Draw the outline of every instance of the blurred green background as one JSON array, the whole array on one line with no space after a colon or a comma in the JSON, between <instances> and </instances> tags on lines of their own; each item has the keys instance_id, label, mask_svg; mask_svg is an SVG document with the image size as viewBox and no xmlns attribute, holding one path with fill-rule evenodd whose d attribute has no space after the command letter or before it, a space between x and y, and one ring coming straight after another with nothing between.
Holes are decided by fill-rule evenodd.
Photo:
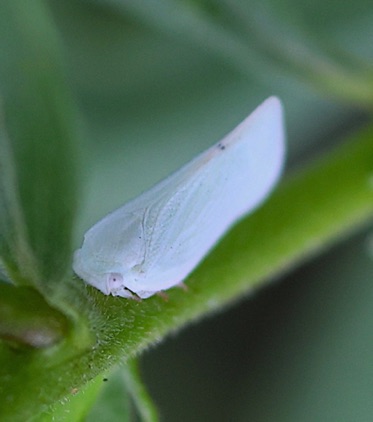
<instances>
[{"instance_id":1,"label":"blurred green background","mask_svg":"<svg viewBox=\"0 0 373 422\"><path fill-rule=\"evenodd\" d=\"M284 279L265 288L232 309L188 329L146 353L143 360L145 379L165 421L287 421L371 421L373 414L373 361L372 260L367 252L366 235L361 233L292 273Z\"/></svg>"},{"instance_id":2,"label":"blurred green background","mask_svg":"<svg viewBox=\"0 0 373 422\"><path fill-rule=\"evenodd\" d=\"M75 241L77 248L85 231L102 216L150 186L224 135L270 95L277 95L284 101L288 134L288 169L294 171L335 146L370 118L364 90L358 85L366 75L372 79L373 4L370 0L353 2L276 0L263 2L238 0L210 1L107 1L49 0L49 4L60 35L70 82L79 106L84 136L81 152L82 201ZM373 417L373 284L373 251L369 255L368 236L372 229L368 227L311 261L226 311L188 328L145 353L142 360L144 377L165 421L371 421Z\"/></svg>"}]
</instances>

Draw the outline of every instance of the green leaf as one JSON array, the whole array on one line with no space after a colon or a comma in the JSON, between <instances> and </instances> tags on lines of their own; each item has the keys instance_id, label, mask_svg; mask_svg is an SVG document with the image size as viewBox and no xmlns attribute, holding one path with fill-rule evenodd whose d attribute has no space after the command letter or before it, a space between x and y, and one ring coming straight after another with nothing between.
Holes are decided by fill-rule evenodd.
<instances>
[{"instance_id":1,"label":"green leaf","mask_svg":"<svg viewBox=\"0 0 373 422\"><path fill-rule=\"evenodd\" d=\"M11 278L17 279L21 277L17 268L21 267L22 274L31 274L33 279L37 279L35 272L36 264L35 266L34 258L27 241L26 229L18 195L18 186L16 178L13 156L7 135L4 128L2 119L0 122L0 254L1 260Z\"/></svg>"},{"instance_id":2,"label":"green leaf","mask_svg":"<svg viewBox=\"0 0 373 422\"><path fill-rule=\"evenodd\" d=\"M105 384L96 402L87 417L86 422L98 422L106 420L122 422L132 420L131 415L131 403L129 399L131 397L138 414L143 422L154 422L158 421L158 417L156 409L141 379L138 366L138 361L135 359L129 359L126 364L120 366L107 377L98 377L105 382Z\"/></svg>"},{"instance_id":3,"label":"green leaf","mask_svg":"<svg viewBox=\"0 0 373 422\"><path fill-rule=\"evenodd\" d=\"M85 419L86 422L99 422L103 421L122 422L131 421L131 406L128 393L123 375L123 368L118 368L109 375L104 377L100 375L98 378L102 385L102 389L96 401Z\"/></svg>"},{"instance_id":4,"label":"green leaf","mask_svg":"<svg viewBox=\"0 0 373 422\"><path fill-rule=\"evenodd\" d=\"M79 284L64 285L71 307L79 311L82 318L87 318L92 336L96 339L95 344L85 348L77 347L79 334L67 338L60 347L54 347L50 351L19 354L4 346L0 350L0 418L4 421L24 421L32 415L37 415L47 406L71 394L72 389L76 389L123 359L132 357L167 334L206 314L219 309L241 298L266 281L321 250L371 219L373 215L373 192L372 185L373 163L373 126L352 137L348 143L307 168L296 172L282 183L277 190L261 209L237 225L187 280L188 292L175 288L168 291L168 301L158 296L138 302L104 295L96 289Z\"/></svg>"},{"instance_id":5,"label":"green leaf","mask_svg":"<svg viewBox=\"0 0 373 422\"><path fill-rule=\"evenodd\" d=\"M261 1L225 0L219 2L186 0L159 0L156 4L148 0L139 0L135 2L126 0L93 0L94 2L111 6L125 15L132 15L158 31L194 44L211 54L216 55L245 75L255 75L264 80L271 76L278 80L280 72L294 76L321 92L340 99L368 107L373 104L373 73L371 63L342 50L343 45L326 45L318 40L314 33L299 30L303 22L296 18L296 13L289 13L289 8L298 7L298 11L307 10L307 5L303 5L298 2L293 5L273 1L265 2Z\"/></svg>"},{"instance_id":6,"label":"green leaf","mask_svg":"<svg viewBox=\"0 0 373 422\"><path fill-rule=\"evenodd\" d=\"M1 140L1 153L5 152L0 164L2 175L0 228L10 223L9 233L16 233L17 240L9 244L3 260L13 281L19 284L31 284L42 290L60 280L70 269L72 228L76 205L76 168L75 161L76 123L74 115L74 108L63 72L57 35L42 1L8 0L0 2L0 85L6 124L10 145ZM29 265L25 265L23 258L31 250L33 257L28 259ZM1 252L5 252L4 242L10 235L6 235L2 240Z\"/></svg>"},{"instance_id":7,"label":"green leaf","mask_svg":"<svg viewBox=\"0 0 373 422\"><path fill-rule=\"evenodd\" d=\"M138 20L160 32L188 43L196 44L204 51L222 58L226 63L245 75L263 71L262 65L263 61L258 52L244 41L226 25L220 25L219 19L222 15L220 11L222 5L204 6L195 2L164 0L153 3L148 0L139 0L135 2L124 0L90 0L95 3L111 7L124 15L134 16Z\"/></svg>"},{"instance_id":8,"label":"green leaf","mask_svg":"<svg viewBox=\"0 0 373 422\"><path fill-rule=\"evenodd\" d=\"M156 422L159 420L156 408L143 383L140 373L139 369L138 360L134 359L130 359L122 370L123 377L125 381L127 389L133 400L135 404L142 421L145 422Z\"/></svg>"},{"instance_id":9,"label":"green leaf","mask_svg":"<svg viewBox=\"0 0 373 422\"><path fill-rule=\"evenodd\" d=\"M247 44L254 43L259 52L268 59L269 64L275 65L276 69L281 69L304 81L320 92L348 102L353 102L366 107L371 107L373 100L373 69L370 61L361 59L343 50L343 44L329 43L318 39L315 27L305 30L302 20L296 14L290 14L291 18L289 20L289 5L279 4L272 0L265 4L261 2L247 3L240 0L224 0L226 12L231 11L233 15L234 27L243 28L242 35ZM305 4L301 5L295 4L300 10L306 9Z\"/></svg>"}]
</instances>

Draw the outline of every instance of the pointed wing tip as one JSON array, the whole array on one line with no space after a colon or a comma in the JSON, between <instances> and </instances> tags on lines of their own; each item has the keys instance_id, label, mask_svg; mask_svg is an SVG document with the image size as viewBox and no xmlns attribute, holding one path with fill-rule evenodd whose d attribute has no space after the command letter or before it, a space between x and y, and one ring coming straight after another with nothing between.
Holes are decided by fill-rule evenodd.
<instances>
[{"instance_id":1,"label":"pointed wing tip","mask_svg":"<svg viewBox=\"0 0 373 422\"><path fill-rule=\"evenodd\" d=\"M271 96L265 100L250 113L242 122L243 126L249 125L255 121L266 122L276 121L280 122L281 126L284 127L283 116L283 106L281 100L275 96Z\"/></svg>"},{"instance_id":2,"label":"pointed wing tip","mask_svg":"<svg viewBox=\"0 0 373 422\"><path fill-rule=\"evenodd\" d=\"M253 112L249 114L237 128L242 131L246 131L254 125L259 127L266 126L270 125L273 129L282 139L285 138L285 126L283 108L282 102L279 98L275 96L271 96L262 102Z\"/></svg>"},{"instance_id":3,"label":"pointed wing tip","mask_svg":"<svg viewBox=\"0 0 373 422\"><path fill-rule=\"evenodd\" d=\"M280 99L274 95L265 100L258 106L232 131L224 138L229 142L233 142L241 137L254 136L260 142L260 136L257 136L263 131L271 134L271 138L278 144L285 144L285 123L282 103Z\"/></svg>"},{"instance_id":4,"label":"pointed wing tip","mask_svg":"<svg viewBox=\"0 0 373 422\"><path fill-rule=\"evenodd\" d=\"M283 106L281 100L276 96L271 96L262 102L257 108L257 110L264 114L278 115L282 117L283 113Z\"/></svg>"},{"instance_id":5,"label":"pointed wing tip","mask_svg":"<svg viewBox=\"0 0 373 422\"><path fill-rule=\"evenodd\" d=\"M285 160L286 148L286 132L284 115L284 111L282 101L276 96L271 96L264 101L254 112L253 115L257 110L258 114L258 120L265 122L267 125L271 125L272 129L272 133L275 139L277 139L277 144L281 145L283 160Z\"/></svg>"},{"instance_id":6,"label":"pointed wing tip","mask_svg":"<svg viewBox=\"0 0 373 422\"><path fill-rule=\"evenodd\" d=\"M285 142L285 130L284 111L282 103L280 99L276 96L272 96L268 98L257 107L252 114L252 115L257 121L272 125L274 132L278 134L281 142Z\"/></svg>"},{"instance_id":7,"label":"pointed wing tip","mask_svg":"<svg viewBox=\"0 0 373 422\"><path fill-rule=\"evenodd\" d=\"M263 102L250 114L246 120L247 124L247 128L251 126L256 128L257 132L256 133L258 141L262 142L260 134L266 133L266 135L271 142L271 149L275 154L275 158L278 163L278 167L282 169L284 166L286 154L286 133L283 106L281 100L275 96L271 96Z\"/></svg>"}]
</instances>

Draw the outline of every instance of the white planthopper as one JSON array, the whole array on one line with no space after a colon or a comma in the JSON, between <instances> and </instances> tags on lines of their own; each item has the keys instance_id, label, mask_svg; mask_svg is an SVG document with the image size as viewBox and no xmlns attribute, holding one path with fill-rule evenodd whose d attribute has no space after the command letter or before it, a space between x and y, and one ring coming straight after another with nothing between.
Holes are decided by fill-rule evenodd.
<instances>
[{"instance_id":1,"label":"white planthopper","mask_svg":"<svg viewBox=\"0 0 373 422\"><path fill-rule=\"evenodd\" d=\"M73 268L78 276L107 295L119 296L127 298L146 298L179 284L187 277L228 229L240 218L256 209L270 193L279 179L284 165L285 155L284 128L281 101L275 97L270 97L220 142L211 147L152 188L105 217L85 233L83 246L75 252Z\"/></svg>"}]
</instances>

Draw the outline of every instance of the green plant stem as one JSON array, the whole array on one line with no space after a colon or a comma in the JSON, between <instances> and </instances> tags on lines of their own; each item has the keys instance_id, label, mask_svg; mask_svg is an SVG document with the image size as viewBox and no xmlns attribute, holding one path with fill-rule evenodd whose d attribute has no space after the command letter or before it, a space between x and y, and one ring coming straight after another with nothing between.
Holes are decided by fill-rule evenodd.
<instances>
[{"instance_id":1,"label":"green plant stem","mask_svg":"<svg viewBox=\"0 0 373 422\"><path fill-rule=\"evenodd\" d=\"M123 375L127 389L133 400L135 404L142 421L145 422L155 422L159 421L157 411L144 385L140 375L138 363L137 359L131 359L127 361L126 365L123 369Z\"/></svg>"},{"instance_id":2,"label":"green plant stem","mask_svg":"<svg viewBox=\"0 0 373 422\"><path fill-rule=\"evenodd\" d=\"M167 334L212 311L220 310L228 304L240 299L265 282L332 244L342 237L371 220L373 213L373 127L371 126L352 137L348 143L340 146L335 152L286 178L270 199L254 214L235 226L225 238L186 281L188 291L176 288L168 291L168 301L156 296L139 302L106 296L94 288L86 287L77 279L73 285L65 285L65 300L90 322L89 328L96 341L85 349L68 339L64 343L49 350L17 353L4 345L0 350L0 420L24 421L41 411L44 406L70 395L73 388L78 388L90 379L123 359L132 357L151 344L158 341Z\"/></svg>"}]
</instances>

